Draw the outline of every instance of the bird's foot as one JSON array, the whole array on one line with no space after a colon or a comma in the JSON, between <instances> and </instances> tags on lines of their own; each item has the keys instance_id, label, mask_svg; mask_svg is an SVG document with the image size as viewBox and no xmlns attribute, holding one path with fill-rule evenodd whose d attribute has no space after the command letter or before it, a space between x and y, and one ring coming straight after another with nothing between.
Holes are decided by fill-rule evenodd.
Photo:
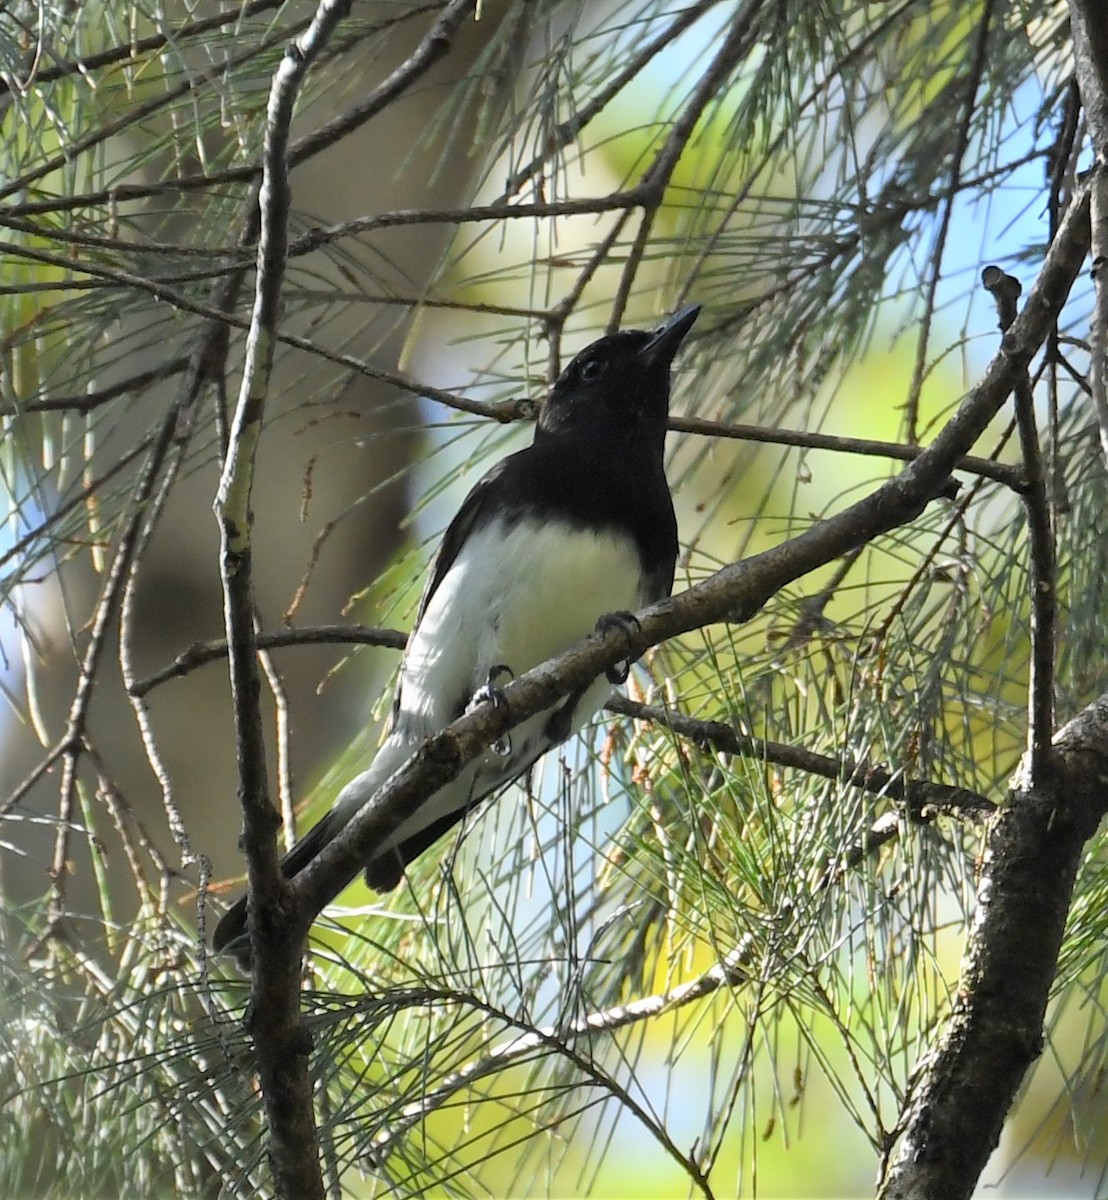
<instances>
[{"instance_id":1,"label":"bird's foot","mask_svg":"<svg viewBox=\"0 0 1108 1200\"><path fill-rule=\"evenodd\" d=\"M474 692L467 706L466 712L473 711L477 706L489 701L495 708L507 708L507 702L497 682L505 677L509 680L514 678L514 672L505 664L496 664L489 669L485 684ZM512 752L512 744L510 734L506 733L493 742L490 747L498 756L509 757Z\"/></svg>"},{"instance_id":2,"label":"bird's foot","mask_svg":"<svg viewBox=\"0 0 1108 1200\"><path fill-rule=\"evenodd\" d=\"M617 611L602 615L597 621L596 631L602 633L615 629L623 633L628 643L628 657L606 669L605 674L608 681L614 685L621 685L626 682L634 661L630 654L632 636L641 631L641 625L636 616L628 611Z\"/></svg>"}]
</instances>

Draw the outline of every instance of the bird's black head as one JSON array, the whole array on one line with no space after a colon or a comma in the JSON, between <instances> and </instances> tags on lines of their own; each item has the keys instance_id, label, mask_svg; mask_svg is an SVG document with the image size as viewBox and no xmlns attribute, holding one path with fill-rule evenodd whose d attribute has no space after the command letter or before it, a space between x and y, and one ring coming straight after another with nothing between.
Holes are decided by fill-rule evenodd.
<instances>
[{"instance_id":1,"label":"bird's black head","mask_svg":"<svg viewBox=\"0 0 1108 1200\"><path fill-rule=\"evenodd\" d=\"M690 305L678 311L653 332L621 331L601 338L582 350L560 374L541 410L538 426L540 434L627 431L639 428L655 433L660 440L664 435L669 399L670 368L677 351L699 315L700 305Z\"/></svg>"}]
</instances>

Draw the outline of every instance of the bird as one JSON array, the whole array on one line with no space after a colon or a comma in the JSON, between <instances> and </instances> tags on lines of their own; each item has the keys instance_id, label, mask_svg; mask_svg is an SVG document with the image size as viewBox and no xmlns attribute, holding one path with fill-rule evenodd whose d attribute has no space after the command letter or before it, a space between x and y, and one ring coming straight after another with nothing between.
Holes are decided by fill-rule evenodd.
<instances>
[{"instance_id":1,"label":"bird","mask_svg":"<svg viewBox=\"0 0 1108 1200\"><path fill-rule=\"evenodd\" d=\"M700 304L682 307L653 331L621 330L603 336L578 353L559 375L541 407L531 445L500 460L475 484L446 530L434 557L400 667L388 734L368 767L342 788L329 811L281 860L281 870L290 878L311 862L423 743L484 699L499 699L498 681L524 672L566 650L607 622L633 622L632 612L671 595L678 550L677 522L664 466L672 362L700 313ZM516 727L452 780L417 805L364 863L364 878L373 891L386 892L399 885L406 867L485 800L529 769L543 754L583 727L627 676L614 669ZM247 897L241 897L222 917L213 936L213 949L233 955L248 971Z\"/></svg>"}]
</instances>

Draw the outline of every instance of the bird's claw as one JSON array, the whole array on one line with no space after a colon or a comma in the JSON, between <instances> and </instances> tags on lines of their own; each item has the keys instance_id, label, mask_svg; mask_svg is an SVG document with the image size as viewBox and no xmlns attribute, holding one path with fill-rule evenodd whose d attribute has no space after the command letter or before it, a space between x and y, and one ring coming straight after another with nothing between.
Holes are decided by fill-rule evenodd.
<instances>
[{"instance_id":1,"label":"bird's claw","mask_svg":"<svg viewBox=\"0 0 1108 1200\"><path fill-rule=\"evenodd\" d=\"M497 664L489 668L485 684L474 692L467 707L467 712L471 711L481 704L487 702L491 703L494 708L507 708L507 702L501 689L497 685L497 681L506 676L509 680L514 677L514 672L505 664ZM490 747L494 753L501 757L510 757L512 750L511 733L506 733L491 743Z\"/></svg>"},{"instance_id":2,"label":"bird's claw","mask_svg":"<svg viewBox=\"0 0 1108 1200\"><path fill-rule=\"evenodd\" d=\"M628 611L617 611L603 615L597 620L596 631L602 633L615 629L621 631L628 642L629 653L632 635L641 631L641 624L635 615ZM610 683L618 686L626 682L634 661L628 652L628 657L606 669L605 676Z\"/></svg>"}]
</instances>

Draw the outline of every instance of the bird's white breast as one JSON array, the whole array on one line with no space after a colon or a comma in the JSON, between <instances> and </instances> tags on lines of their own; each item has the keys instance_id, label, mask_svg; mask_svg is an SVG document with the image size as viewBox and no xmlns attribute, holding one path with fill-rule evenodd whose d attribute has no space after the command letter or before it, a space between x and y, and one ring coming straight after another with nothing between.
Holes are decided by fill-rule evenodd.
<instances>
[{"instance_id":1,"label":"bird's white breast","mask_svg":"<svg viewBox=\"0 0 1108 1200\"><path fill-rule=\"evenodd\" d=\"M593 631L600 616L617 610L634 610L642 604L640 559L631 539L608 532L595 533L552 520L524 519L509 526L499 518L470 535L433 595L407 650L401 681L400 712L429 733L443 727L455 714L450 708L485 684L490 668L504 664L517 675L563 651Z\"/></svg>"},{"instance_id":2,"label":"bird's white breast","mask_svg":"<svg viewBox=\"0 0 1108 1200\"><path fill-rule=\"evenodd\" d=\"M448 725L487 682L490 669L504 664L516 676L565 650L592 632L599 618L606 613L638 609L642 602L640 561L631 540L608 533L590 533L562 523L526 519L509 526L499 519L470 535L429 602L409 644L401 671L399 703L392 729L369 769L350 781L335 801L335 811L345 823L427 738ZM469 805L522 773L553 744L546 725L551 712L540 713L512 730L507 755L489 749L457 778L424 801L381 848L397 845L437 819ZM580 730L612 692L612 685L601 675L576 700L561 736Z\"/></svg>"}]
</instances>

